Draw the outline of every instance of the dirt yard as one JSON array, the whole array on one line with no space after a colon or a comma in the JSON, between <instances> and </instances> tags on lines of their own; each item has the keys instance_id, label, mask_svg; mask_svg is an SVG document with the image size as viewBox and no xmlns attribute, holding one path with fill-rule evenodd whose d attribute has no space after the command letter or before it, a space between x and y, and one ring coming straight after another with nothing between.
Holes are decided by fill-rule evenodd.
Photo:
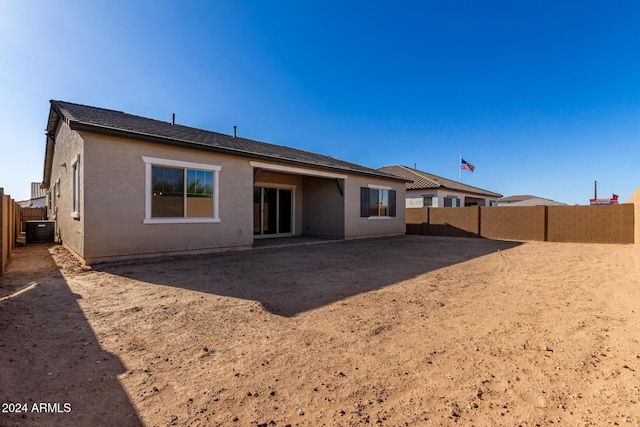
<instances>
[{"instance_id":1,"label":"dirt yard","mask_svg":"<svg viewBox=\"0 0 640 427\"><path fill-rule=\"evenodd\" d=\"M640 425L640 257L632 245L613 245L497 242L488 240L407 236L400 238L345 242L194 257L90 269L84 268L61 247L34 245L18 249L7 275L0 280L0 298L35 283L35 287L0 303L0 425L235 426L326 426L383 425L546 426L552 424L577 426Z\"/></svg>"}]
</instances>

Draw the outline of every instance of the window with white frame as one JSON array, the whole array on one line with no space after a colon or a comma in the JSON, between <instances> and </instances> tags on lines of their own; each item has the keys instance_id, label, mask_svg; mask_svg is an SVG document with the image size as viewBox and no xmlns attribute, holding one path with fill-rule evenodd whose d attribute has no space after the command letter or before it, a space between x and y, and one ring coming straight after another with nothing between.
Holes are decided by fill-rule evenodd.
<instances>
[{"instance_id":1,"label":"window with white frame","mask_svg":"<svg viewBox=\"0 0 640 427\"><path fill-rule=\"evenodd\" d=\"M77 220L80 216L80 156L78 155L76 159L72 165L72 212L71 216Z\"/></svg>"},{"instance_id":2,"label":"window with white frame","mask_svg":"<svg viewBox=\"0 0 640 427\"><path fill-rule=\"evenodd\" d=\"M143 156L146 172L145 223L208 222L219 222L219 203L218 186L220 166L200 163L177 161L166 159L154 158Z\"/></svg>"}]
</instances>

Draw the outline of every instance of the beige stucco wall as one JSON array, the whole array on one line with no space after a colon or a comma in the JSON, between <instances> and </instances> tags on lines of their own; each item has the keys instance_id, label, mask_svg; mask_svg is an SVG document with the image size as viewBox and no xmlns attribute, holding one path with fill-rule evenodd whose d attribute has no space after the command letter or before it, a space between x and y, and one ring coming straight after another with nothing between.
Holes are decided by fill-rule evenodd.
<instances>
[{"instance_id":1,"label":"beige stucco wall","mask_svg":"<svg viewBox=\"0 0 640 427\"><path fill-rule=\"evenodd\" d=\"M56 239L66 245L80 256L84 256L85 249L83 235L85 227L85 201L83 197L83 178L85 174L84 144L82 139L78 133L71 130L68 126L61 122L56 132L56 141L51 174L50 189L54 210L49 212L49 220L55 220L55 231ZM80 213L79 218L72 218L73 188L73 170L72 166L80 155ZM59 192L53 189L59 185Z\"/></svg>"},{"instance_id":2,"label":"beige stucco wall","mask_svg":"<svg viewBox=\"0 0 640 427\"><path fill-rule=\"evenodd\" d=\"M253 243L252 213L253 170L246 159L172 146L133 141L85 133L85 213L85 244L84 257L88 263L115 258L159 254L206 252L216 250L249 248ZM144 224L145 210L145 165L142 156L222 166L219 175L219 223Z\"/></svg>"},{"instance_id":3,"label":"beige stucco wall","mask_svg":"<svg viewBox=\"0 0 640 427\"><path fill-rule=\"evenodd\" d=\"M303 233L307 235L339 238L343 238L345 233L345 209L344 196L340 194L340 189L336 179L316 177L304 177L304 226Z\"/></svg>"},{"instance_id":4,"label":"beige stucco wall","mask_svg":"<svg viewBox=\"0 0 640 427\"><path fill-rule=\"evenodd\" d=\"M639 186L627 202L634 205L634 244L636 249L640 252L640 188Z\"/></svg>"},{"instance_id":5,"label":"beige stucco wall","mask_svg":"<svg viewBox=\"0 0 640 427\"><path fill-rule=\"evenodd\" d=\"M402 181L391 181L380 178L356 175L350 175L345 181L345 238L350 239L367 237L396 235L405 234L406 228L406 215L405 202L406 184ZM375 185L388 186L396 191L396 217L380 219L367 218L360 217L360 188L370 185Z\"/></svg>"}]
</instances>

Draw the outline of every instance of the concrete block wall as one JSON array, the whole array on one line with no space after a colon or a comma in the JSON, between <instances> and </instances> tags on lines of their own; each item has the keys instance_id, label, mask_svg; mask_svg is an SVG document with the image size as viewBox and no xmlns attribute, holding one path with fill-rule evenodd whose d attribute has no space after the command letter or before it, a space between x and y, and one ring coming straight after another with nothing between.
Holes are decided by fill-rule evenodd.
<instances>
[{"instance_id":1,"label":"concrete block wall","mask_svg":"<svg viewBox=\"0 0 640 427\"><path fill-rule=\"evenodd\" d=\"M634 195L639 203L633 204L590 206L542 206L520 207L476 207L454 208L407 208L407 234L414 234L459 237L479 237L506 240L625 244L640 243L640 226L634 226L635 219L640 220L640 190Z\"/></svg>"},{"instance_id":2,"label":"concrete block wall","mask_svg":"<svg viewBox=\"0 0 640 427\"><path fill-rule=\"evenodd\" d=\"M535 206L531 207L481 207L481 237L492 239L503 239L541 241L545 241L545 206Z\"/></svg>"},{"instance_id":3,"label":"concrete block wall","mask_svg":"<svg viewBox=\"0 0 640 427\"><path fill-rule=\"evenodd\" d=\"M480 207L474 205L473 207L457 208L428 208L428 212L429 226L428 230L430 235L439 236L470 237L478 237L480 230Z\"/></svg>"},{"instance_id":4,"label":"concrete block wall","mask_svg":"<svg viewBox=\"0 0 640 427\"><path fill-rule=\"evenodd\" d=\"M406 224L421 224L429 221L427 216L429 207L423 207L419 208L406 208Z\"/></svg>"},{"instance_id":5,"label":"concrete block wall","mask_svg":"<svg viewBox=\"0 0 640 427\"><path fill-rule=\"evenodd\" d=\"M600 243L618 243L625 244L634 243L634 205L630 204L621 205L579 206L548 206L548 241L557 242Z\"/></svg>"},{"instance_id":6,"label":"concrete block wall","mask_svg":"<svg viewBox=\"0 0 640 427\"><path fill-rule=\"evenodd\" d=\"M635 227L636 229L635 218L636 220L634 205L624 204L621 207L620 219L621 219L620 229L621 235L620 234L621 243L630 244L635 243ZM628 218L632 218L629 221Z\"/></svg>"},{"instance_id":7,"label":"concrete block wall","mask_svg":"<svg viewBox=\"0 0 640 427\"><path fill-rule=\"evenodd\" d=\"M640 252L640 186L638 188L626 203L634 205L634 216L635 220L634 229L633 234L634 232L634 240L636 249Z\"/></svg>"}]
</instances>

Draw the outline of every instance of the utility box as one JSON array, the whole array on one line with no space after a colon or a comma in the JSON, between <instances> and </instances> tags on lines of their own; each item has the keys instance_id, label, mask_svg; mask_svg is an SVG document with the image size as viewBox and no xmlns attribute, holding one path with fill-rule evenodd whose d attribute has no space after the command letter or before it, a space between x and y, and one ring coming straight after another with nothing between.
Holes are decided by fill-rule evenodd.
<instances>
[{"instance_id":1,"label":"utility box","mask_svg":"<svg viewBox=\"0 0 640 427\"><path fill-rule=\"evenodd\" d=\"M26 221L26 243L54 242L54 221L38 220L40 221Z\"/></svg>"}]
</instances>

